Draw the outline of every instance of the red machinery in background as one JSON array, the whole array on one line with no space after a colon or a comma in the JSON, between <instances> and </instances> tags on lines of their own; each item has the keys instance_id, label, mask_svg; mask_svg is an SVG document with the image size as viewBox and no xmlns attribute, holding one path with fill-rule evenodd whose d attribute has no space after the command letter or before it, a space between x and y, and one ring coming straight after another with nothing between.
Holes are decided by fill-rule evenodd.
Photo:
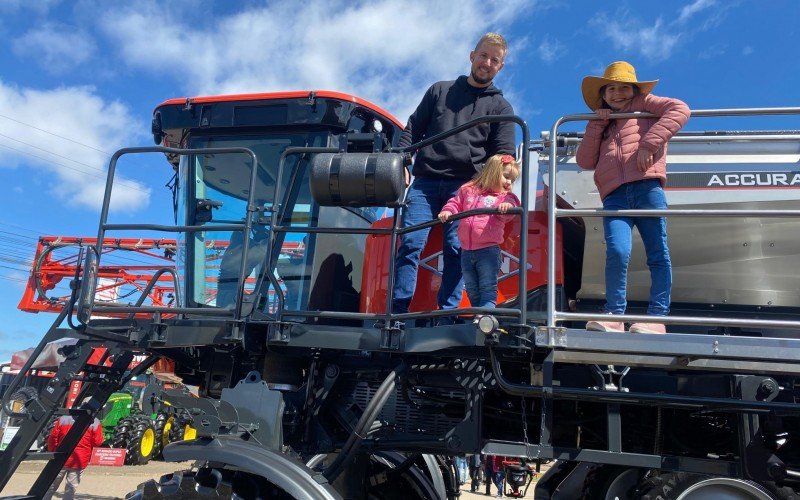
<instances>
[{"instance_id":1,"label":"red machinery in background","mask_svg":"<svg viewBox=\"0 0 800 500\"><path fill-rule=\"evenodd\" d=\"M42 236L38 242L30 276L18 308L26 312L60 312L70 297L69 280L74 278L83 248L96 245L96 238ZM110 300L117 300L137 292L142 293L157 270L173 266L176 244L175 239L158 239L130 238L106 240L103 246L103 255L110 257L119 256L115 264L104 264L99 267L98 274L102 284L97 289L98 296ZM162 274L147 295L153 305L167 306L174 297L173 278L168 274ZM115 260L106 257L106 262Z\"/></svg>"}]
</instances>

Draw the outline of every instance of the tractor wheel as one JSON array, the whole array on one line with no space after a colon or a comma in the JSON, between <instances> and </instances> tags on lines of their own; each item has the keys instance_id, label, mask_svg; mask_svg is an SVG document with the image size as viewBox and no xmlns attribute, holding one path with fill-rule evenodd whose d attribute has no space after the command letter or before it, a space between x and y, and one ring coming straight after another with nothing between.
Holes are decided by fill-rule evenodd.
<instances>
[{"instance_id":1,"label":"tractor wheel","mask_svg":"<svg viewBox=\"0 0 800 500\"><path fill-rule=\"evenodd\" d=\"M639 485L634 498L642 500L700 500L724 498L734 500L774 500L779 498L757 483L750 481L733 478L708 476L684 473L658 473L649 477Z\"/></svg>"},{"instance_id":2,"label":"tractor wheel","mask_svg":"<svg viewBox=\"0 0 800 500\"><path fill-rule=\"evenodd\" d=\"M181 419L176 419L173 421L173 425L170 430L169 437L169 442L175 442L183 440L184 428L181 424Z\"/></svg>"},{"instance_id":3,"label":"tractor wheel","mask_svg":"<svg viewBox=\"0 0 800 500\"><path fill-rule=\"evenodd\" d=\"M195 439L197 436L197 431L191 424L191 420L184 417L179 417L174 420L173 426L170 435L170 442L174 442Z\"/></svg>"},{"instance_id":4,"label":"tractor wheel","mask_svg":"<svg viewBox=\"0 0 800 500\"><path fill-rule=\"evenodd\" d=\"M173 415L165 413L159 413L154 423L156 444L153 454L153 458L157 458L160 457L164 447L171 442L171 435L175 422L175 418Z\"/></svg>"},{"instance_id":5,"label":"tractor wheel","mask_svg":"<svg viewBox=\"0 0 800 500\"><path fill-rule=\"evenodd\" d=\"M589 468L582 487L581 498L591 499L610 500L621 498L631 498L644 473L643 469L609 465L593 464Z\"/></svg>"},{"instance_id":6,"label":"tractor wheel","mask_svg":"<svg viewBox=\"0 0 800 500\"><path fill-rule=\"evenodd\" d=\"M420 499L439 498L441 493L437 491L436 478L432 478L430 474L437 474L439 470L431 470L417 458L409 467L407 455L395 452L379 452L372 455L367 473L368 480L367 497L376 500L395 500L419 498ZM455 495L458 491L457 481L449 488Z\"/></svg>"},{"instance_id":7,"label":"tractor wheel","mask_svg":"<svg viewBox=\"0 0 800 500\"><path fill-rule=\"evenodd\" d=\"M189 424L185 424L183 430L183 439L184 441L196 439L197 437L197 431L194 427Z\"/></svg>"},{"instance_id":8,"label":"tractor wheel","mask_svg":"<svg viewBox=\"0 0 800 500\"><path fill-rule=\"evenodd\" d=\"M27 403L30 401L38 399L38 392L35 388L28 386L22 387L15 391L7 400L9 406L12 412L8 415L14 419L19 418L24 418L28 416L28 411L26 407Z\"/></svg>"},{"instance_id":9,"label":"tractor wheel","mask_svg":"<svg viewBox=\"0 0 800 500\"><path fill-rule=\"evenodd\" d=\"M119 421L110 440L110 446L113 448L127 448L131 438L131 432L135 423L135 419L129 416L124 418Z\"/></svg>"},{"instance_id":10,"label":"tractor wheel","mask_svg":"<svg viewBox=\"0 0 800 500\"><path fill-rule=\"evenodd\" d=\"M159 481L151 480L139 485L138 489L125 496L125 500L167 500L212 499L251 500L265 500L270 499L291 500L295 498L260 477L237 471L202 468L196 472L188 471L181 471L163 476Z\"/></svg>"},{"instance_id":11,"label":"tractor wheel","mask_svg":"<svg viewBox=\"0 0 800 500\"><path fill-rule=\"evenodd\" d=\"M420 500L434 498L454 498L460 495L455 477L452 472L446 473L447 464L432 457L429 462L424 455L408 455L391 451L384 451L369 455L369 462L364 471L365 475L363 497L372 500ZM306 466L320 472L326 468L326 460L332 459L335 455L316 455L307 462ZM339 486L336 480L333 484L338 490ZM450 481L445 477L450 475Z\"/></svg>"},{"instance_id":12,"label":"tractor wheel","mask_svg":"<svg viewBox=\"0 0 800 500\"><path fill-rule=\"evenodd\" d=\"M133 428L130 433L131 437L127 447L126 464L131 465L146 465L153 456L156 444L156 435L152 420L146 416L139 416L136 420Z\"/></svg>"}]
</instances>

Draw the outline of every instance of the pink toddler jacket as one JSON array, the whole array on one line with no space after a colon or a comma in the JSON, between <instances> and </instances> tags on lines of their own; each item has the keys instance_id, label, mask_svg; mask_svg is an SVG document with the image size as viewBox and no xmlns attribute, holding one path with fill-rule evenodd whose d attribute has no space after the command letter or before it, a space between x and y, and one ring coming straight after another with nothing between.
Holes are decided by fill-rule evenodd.
<instances>
[{"instance_id":1,"label":"pink toddler jacket","mask_svg":"<svg viewBox=\"0 0 800 500\"><path fill-rule=\"evenodd\" d=\"M683 127L690 115L689 107L680 100L647 94L635 96L627 107L619 112L646 112L654 114L660 118L622 119L606 121L594 120L589 122L576 155L577 164L584 169L595 170L594 180L602 199L623 184L646 179L659 179L663 188L666 183L666 154L668 140ZM639 147L654 154L653 165L645 172L641 172L637 167L637 156ZM604 138L604 131L608 124L608 130Z\"/></svg>"},{"instance_id":2,"label":"pink toddler jacket","mask_svg":"<svg viewBox=\"0 0 800 500\"><path fill-rule=\"evenodd\" d=\"M496 213L475 215L460 220L458 234L462 249L469 250L475 250L501 244L503 240L505 224L516 216L510 214L502 215ZM481 208L491 208L496 207L505 202L518 207L520 202L516 195L510 192L502 193L495 193L480 189L468 183L460 187L455 196L446 203L442 210L454 214L469 210Z\"/></svg>"}]
</instances>

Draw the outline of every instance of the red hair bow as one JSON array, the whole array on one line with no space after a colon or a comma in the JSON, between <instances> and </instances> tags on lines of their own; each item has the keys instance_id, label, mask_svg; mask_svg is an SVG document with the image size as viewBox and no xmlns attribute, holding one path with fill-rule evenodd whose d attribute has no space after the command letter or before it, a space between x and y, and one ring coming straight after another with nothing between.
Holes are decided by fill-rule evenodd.
<instances>
[{"instance_id":1,"label":"red hair bow","mask_svg":"<svg viewBox=\"0 0 800 500\"><path fill-rule=\"evenodd\" d=\"M514 163L515 161L514 157L510 155L506 154L507 155L502 155L500 158L501 163L504 165L510 163Z\"/></svg>"}]
</instances>

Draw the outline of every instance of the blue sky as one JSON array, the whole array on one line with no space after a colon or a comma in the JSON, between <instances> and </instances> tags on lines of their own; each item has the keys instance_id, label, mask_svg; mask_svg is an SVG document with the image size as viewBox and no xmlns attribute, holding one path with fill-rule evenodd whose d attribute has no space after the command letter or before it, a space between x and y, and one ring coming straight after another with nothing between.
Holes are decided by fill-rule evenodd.
<instances>
[{"instance_id":1,"label":"blue sky","mask_svg":"<svg viewBox=\"0 0 800 500\"><path fill-rule=\"evenodd\" d=\"M653 93L681 98L695 109L800 105L800 1L693 0L660 2L625 1L609 2L553 0L361 1L228 1L116 2L112 1L0 0L0 191L3 202L0 221L0 361L9 359L11 352L36 344L52 321L53 314L32 315L16 310L39 234L95 236L108 158L117 148L152 144L149 128L151 110L165 99L190 95L311 89L326 89L352 93L381 105L404 122L429 84L467 72L469 50L484 31L500 31L512 44L506 64L496 81L536 137L561 115L585 111L579 83L587 74L601 74L608 62L623 59L633 63L641 79L661 79ZM165 183L170 169L162 159L131 163L122 172L126 187L115 192L112 215L120 222L168 222L171 216ZM698 130L709 128L755 129L766 121L738 119L721 123L693 119L686 128ZM781 128L800 129L797 117L781 119Z\"/></svg>"}]
</instances>

